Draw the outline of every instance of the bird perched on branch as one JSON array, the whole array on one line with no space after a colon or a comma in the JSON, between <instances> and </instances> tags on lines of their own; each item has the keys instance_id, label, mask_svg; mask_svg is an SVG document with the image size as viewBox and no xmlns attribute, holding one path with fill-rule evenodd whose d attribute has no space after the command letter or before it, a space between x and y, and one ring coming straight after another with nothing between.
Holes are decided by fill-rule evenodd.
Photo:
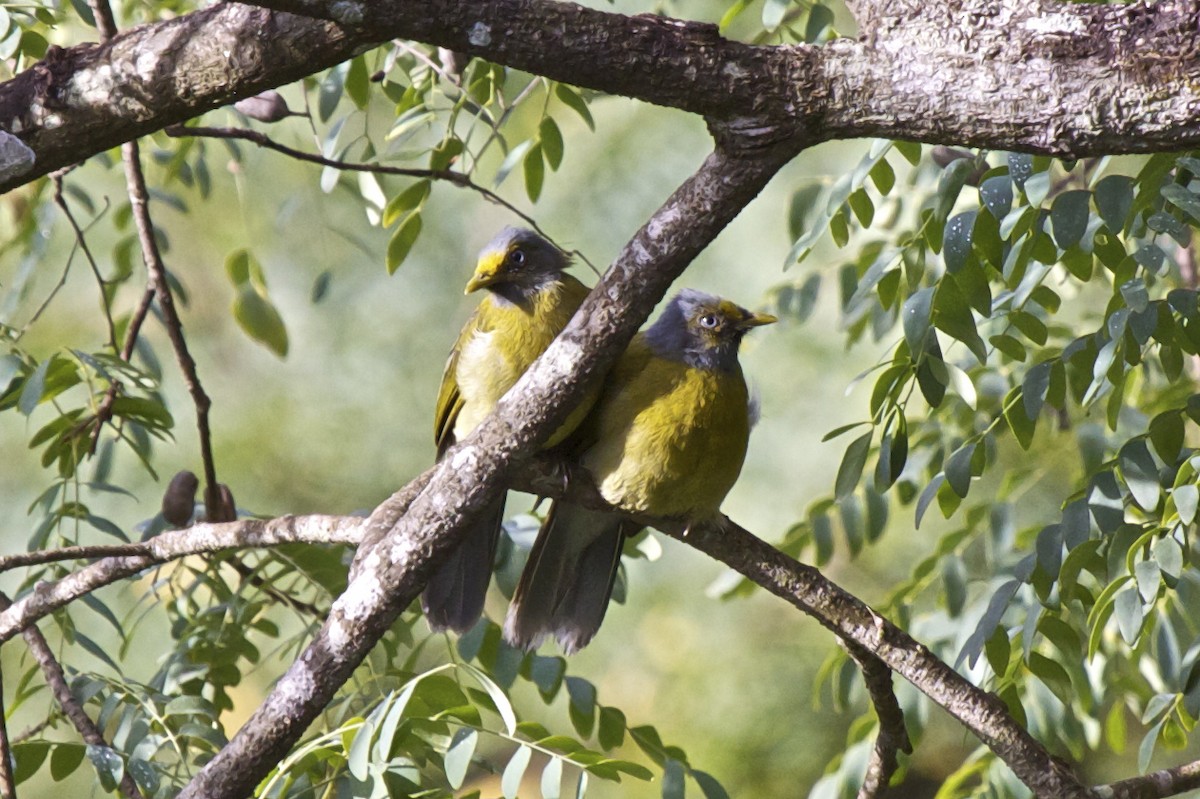
<instances>
[{"instance_id":1,"label":"bird perched on branch","mask_svg":"<svg viewBox=\"0 0 1200 799\"><path fill-rule=\"evenodd\" d=\"M773 316L751 312L731 302L687 288L675 295L654 325L636 336L607 378L604 391L570 447L609 504L633 513L680 518L690 524L712 520L741 471L754 411L737 355L741 339L750 329L777 321ZM598 630L608 605L625 537L636 533L642 526L621 513L591 510L562 500L553 503L535 542L508 611L503 633L508 642L523 649L535 648L548 633L554 636L568 655L586 645Z\"/></svg>"},{"instance_id":2,"label":"bird perched on branch","mask_svg":"<svg viewBox=\"0 0 1200 799\"><path fill-rule=\"evenodd\" d=\"M501 398L565 326L590 289L565 272L570 260L554 245L531 230L508 227L501 231L482 251L465 293L487 290L485 295L463 328L445 366L435 414L435 439L439 460L451 446L465 437L490 413ZM422 593L422 607L432 628L463 632L472 627L482 612L504 514L503 494L482 511L448 560L437 570ZM562 441L585 416L595 395L581 404L545 446L550 447Z\"/></svg>"}]
</instances>

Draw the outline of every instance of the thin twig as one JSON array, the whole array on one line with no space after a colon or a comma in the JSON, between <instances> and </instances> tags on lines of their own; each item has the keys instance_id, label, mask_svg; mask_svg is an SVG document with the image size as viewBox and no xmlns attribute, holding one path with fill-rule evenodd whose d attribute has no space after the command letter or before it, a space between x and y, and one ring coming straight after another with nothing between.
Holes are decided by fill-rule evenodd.
<instances>
[{"instance_id":1,"label":"thin twig","mask_svg":"<svg viewBox=\"0 0 1200 799\"><path fill-rule=\"evenodd\" d=\"M80 226L71 211L63 193L63 183L61 174L55 173L52 178L55 187L54 194L54 201L66 217L74 232L77 246L83 253L100 288L110 345L115 352L117 348L116 334L112 316L111 298L106 290L108 281L103 277L87 243L84 231Z\"/></svg>"},{"instance_id":2,"label":"thin twig","mask_svg":"<svg viewBox=\"0 0 1200 799\"><path fill-rule=\"evenodd\" d=\"M110 748L100 730L88 715L71 691L61 665L54 655L46 639L34 624L23 630L23 636L31 652L41 668L54 697L65 716L70 720L84 741L90 745ZM122 793L131 799L144 799L128 770L125 770L119 784ZM0 591L0 609L8 609L12 603L8 596Z\"/></svg>"},{"instance_id":3,"label":"thin twig","mask_svg":"<svg viewBox=\"0 0 1200 799\"><path fill-rule=\"evenodd\" d=\"M858 799L876 799L886 790L893 775L899 767L898 752L912 754L912 745L906 729L903 713L894 693L891 670L875 655L857 643L843 640L846 651L859 667L878 719L879 727L874 746L862 784L857 795Z\"/></svg>"},{"instance_id":4,"label":"thin twig","mask_svg":"<svg viewBox=\"0 0 1200 799\"><path fill-rule=\"evenodd\" d=\"M299 160L340 170L362 172L440 181L476 192L489 201L504 208L521 219L544 238L553 243L553 239L538 225L537 221L494 192L476 183L468 175L449 169L422 169L343 161L305 152L279 143L259 131L241 128L187 127L180 125L171 125L164 130L167 135L175 138L190 137L243 140ZM569 256L577 257L595 271L596 267L579 250L569 250L555 243L556 247Z\"/></svg>"},{"instance_id":5,"label":"thin twig","mask_svg":"<svg viewBox=\"0 0 1200 799\"><path fill-rule=\"evenodd\" d=\"M199 381L196 364L189 351L183 332L181 319L177 313L150 217L145 179L141 166L137 140L125 143L122 148L128 190L143 256L171 343L195 407L205 481L206 509L213 514L212 499L219 497L208 415L212 403Z\"/></svg>"},{"instance_id":6,"label":"thin twig","mask_svg":"<svg viewBox=\"0 0 1200 799\"><path fill-rule=\"evenodd\" d=\"M39 582L7 610L0 612L0 644L42 617L104 586L137 574L154 565L188 556L231 549L249 549L292 543L350 545L357 544L366 521L359 517L314 516L285 516L270 520L246 519L235 522L198 525L182 530L164 532L144 542L126 545L123 554L104 558L55 581Z\"/></svg>"},{"instance_id":7,"label":"thin twig","mask_svg":"<svg viewBox=\"0 0 1200 799\"><path fill-rule=\"evenodd\" d=\"M4 703L2 686L3 680L0 674L0 798L5 799L16 799L16 793L15 780L12 767L14 760L12 753L12 743L8 734L6 712Z\"/></svg>"},{"instance_id":8,"label":"thin twig","mask_svg":"<svg viewBox=\"0 0 1200 799\"><path fill-rule=\"evenodd\" d=\"M42 721L27 727L10 739L13 745L21 743L38 735L53 724L58 715L58 711L52 711L50 715Z\"/></svg>"},{"instance_id":9,"label":"thin twig","mask_svg":"<svg viewBox=\"0 0 1200 799\"><path fill-rule=\"evenodd\" d=\"M142 325L152 305L155 294L154 286L149 286L144 291L142 297L130 318L126 331L125 339L120 354L121 359L127 362L131 360ZM108 388L93 417L93 428L90 453L94 455L104 424L111 419L113 406L121 387L119 381L114 381Z\"/></svg>"}]
</instances>

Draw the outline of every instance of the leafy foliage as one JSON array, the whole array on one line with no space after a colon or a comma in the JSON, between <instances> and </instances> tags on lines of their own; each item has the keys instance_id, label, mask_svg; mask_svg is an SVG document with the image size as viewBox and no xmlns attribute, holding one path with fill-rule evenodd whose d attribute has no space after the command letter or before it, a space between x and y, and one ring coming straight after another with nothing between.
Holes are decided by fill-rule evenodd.
<instances>
[{"instance_id":1,"label":"leafy foliage","mask_svg":"<svg viewBox=\"0 0 1200 799\"><path fill-rule=\"evenodd\" d=\"M869 396L867 416L829 432L848 441L826 494L813 500L779 546L820 566L855 558L909 526L932 532L911 577L890 589L877 608L998 696L1034 736L1076 759L1136 745L1143 772L1158 748L1181 749L1200 716L1200 633L1190 612L1199 598L1193 539L1200 501L1199 403L1194 388L1200 356L1200 302L1193 234L1200 222L1200 153L1072 162L875 140L854 167L826 185L798 185L787 210L792 276L770 294L780 314L802 324L836 304L847 345L884 344L887 354L855 380ZM408 611L303 742L258 788L262 797L519 795L583 797L593 781L658 780L663 797L682 797L691 785L708 799L726 797L725 788L650 724L634 724L561 658L512 650L488 620L449 648ZM4 288L0 333L0 412L22 419L49 482L31 506L30 550L150 536L167 527L160 514L133 524L108 517L105 500L127 492L118 476L127 462L154 474L181 410L166 407L160 354L141 336L125 358L122 347L137 317L138 245L131 208L69 175L29 186L16 202L0 255L18 265ZM52 710L45 728L14 747L16 778L60 781L89 768L107 793L128 773L147 796L171 796L226 742L236 695L260 669L268 678L301 650L345 580L346 553L286 547L250 556L187 560L151 573L134 607L96 595L51 617L75 696L96 720L109 745L83 745ZM417 249L445 185L517 191L535 205L571 154L568 123L596 129L591 95L568 85L408 43L390 43L302 82L290 99L304 108L309 148L328 162L314 179L326 194L349 196L389 238L378 265L393 275ZM182 135L152 139L154 208L188 215L219 181L250 157L241 143ZM243 241L226 256L231 321L280 359L296 349L283 304L270 291L279 267L258 261L253 241ZM739 0L723 5L722 32L757 43L821 43L837 35L836 14L824 3ZM55 35L95 24L88 3L0 6L0 59L17 71L42 58ZM28 341L69 276L86 260L105 335L101 343ZM810 796L845 796L863 780L876 721L863 713ZM982 747L942 784L938 797L1023 795L1023 786ZM821 668L816 692L840 711L863 710L865 699L852 661L835 651ZM53 227L81 230L56 288L34 297ZM510 591L530 537L529 519L517 519L501 549L498 581ZM35 664L22 662L10 713L45 693ZM188 3L120 4L122 23L188 11ZM901 691L909 734L918 740L928 720L929 703ZM152 617L169 626L151 665L137 662ZM19 588L68 573L55 564L28 569ZM1055 499L1049 518L1022 504L1035 491ZM326 296L337 276L327 270L312 286L313 303ZM567 713L558 718L520 699L527 692ZM181 304L189 299L182 275L170 274L170 288ZM249 126L266 120L244 108L234 119ZM116 651L99 643L97 627L120 643ZM750 593L744 581L725 588L728 596ZM167 231L155 229L160 248L172 252Z\"/></svg>"}]
</instances>

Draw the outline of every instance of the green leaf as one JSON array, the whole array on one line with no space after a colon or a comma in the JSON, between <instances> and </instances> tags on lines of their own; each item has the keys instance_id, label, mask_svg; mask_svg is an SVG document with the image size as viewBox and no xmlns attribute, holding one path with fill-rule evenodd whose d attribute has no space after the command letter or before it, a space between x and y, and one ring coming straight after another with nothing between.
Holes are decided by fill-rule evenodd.
<instances>
[{"instance_id":1,"label":"green leaf","mask_svg":"<svg viewBox=\"0 0 1200 799\"><path fill-rule=\"evenodd\" d=\"M901 314L905 338L911 352L915 354L925 350L924 342L930 326L934 287L926 287L912 294L904 303Z\"/></svg>"},{"instance_id":2,"label":"green leaf","mask_svg":"<svg viewBox=\"0 0 1200 799\"><path fill-rule=\"evenodd\" d=\"M559 799L561 792L562 768L563 761L559 758L551 757L547 763L541 775L540 786L543 799Z\"/></svg>"},{"instance_id":3,"label":"green leaf","mask_svg":"<svg viewBox=\"0 0 1200 799\"><path fill-rule=\"evenodd\" d=\"M15 744L12 749L12 755L15 761L13 772L14 781L19 784L36 774L50 750L50 744L42 741L32 741Z\"/></svg>"},{"instance_id":4,"label":"green leaf","mask_svg":"<svg viewBox=\"0 0 1200 799\"><path fill-rule=\"evenodd\" d=\"M1072 707L1076 699L1075 694L1071 686L1070 679L1065 669L1056 662L1037 652L1032 652L1027 661L1031 672L1038 677L1065 706Z\"/></svg>"},{"instance_id":5,"label":"green leaf","mask_svg":"<svg viewBox=\"0 0 1200 799\"><path fill-rule=\"evenodd\" d=\"M1084 190L1073 190L1064 192L1055 198L1051 208L1050 218L1054 239L1060 249L1066 250L1078 244L1086 229L1090 215L1090 203L1091 192Z\"/></svg>"},{"instance_id":6,"label":"green leaf","mask_svg":"<svg viewBox=\"0 0 1200 799\"><path fill-rule=\"evenodd\" d=\"M1027 354L1025 347L1020 341L1013 337L1006 334L991 336L988 341L998 350L1012 359L1021 362L1025 361Z\"/></svg>"},{"instance_id":7,"label":"green leaf","mask_svg":"<svg viewBox=\"0 0 1200 799\"><path fill-rule=\"evenodd\" d=\"M706 772L696 769L692 769L690 773L692 777L700 788L705 798L706 799L730 799L729 795L720 783L711 775Z\"/></svg>"},{"instance_id":8,"label":"green leaf","mask_svg":"<svg viewBox=\"0 0 1200 799\"><path fill-rule=\"evenodd\" d=\"M789 203L788 223L789 227L789 237L794 241L798 240L803 235L810 220L810 216L815 208L817 200L821 194L822 188L819 184L811 183L799 189L793 193Z\"/></svg>"},{"instance_id":9,"label":"green leaf","mask_svg":"<svg viewBox=\"0 0 1200 799\"><path fill-rule=\"evenodd\" d=\"M1185 212L1195 221L1200 222L1200 197L1182 185L1174 183L1167 183L1161 187L1161 195L1174 205Z\"/></svg>"},{"instance_id":10,"label":"green leaf","mask_svg":"<svg viewBox=\"0 0 1200 799\"><path fill-rule=\"evenodd\" d=\"M606 750L617 748L623 744L627 725L626 717L622 711L613 707L601 706L599 714L598 740L602 748Z\"/></svg>"},{"instance_id":11,"label":"green leaf","mask_svg":"<svg viewBox=\"0 0 1200 799\"><path fill-rule=\"evenodd\" d=\"M534 141L532 139L522 142L510 150L498 169L494 179L493 185L498 187L534 146Z\"/></svg>"},{"instance_id":12,"label":"green leaf","mask_svg":"<svg viewBox=\"0 0 1200 799\"><path fill-rule=\"evenodd\" d=\"M765 0L762 12L762 25L765 30L769 32L774 32L778 27L782 21L787 10L791 4L791 0Z\"/></svg>"},{"instance_id":13,"label":"green leaf","mask_svg":"<svg viewBox=\"0 0 1200 799\"><path fill-rule=\"evenodd\" d=\"M547 162L551 169L556 171L561 164L564 153L564 144L561 132L553 117L545 116L542 121L539 128L539 140Z\"/></svg>"},{"instance_id":14,"label":"green leaf","mask_svg":"<svg viewBox=\"0 0 1200 799\"><path fill-rule=\"evenodd\" d=\"M1183 484L1173 490L1172 495L1181 520L1186 524L1191 524L1196 518L1197 507L1200 502L1200 491L1195 484Z\"/></svg>"},{"instance_id":15,"label":"green leaf","mask_svg":"<svg viewBox=\"0 0 1200 799\"><path fill-rule=\"evenodd\" d=\"M1122 638L1130 645L1135 643L1139 635L1143 618L1142 602L1136 587L1128 587L1116 594L1114 601L1114 610Z\"/></svg>"},{"instance_id":16,"label":"green leaf","mask_svg":"<svg viewBox=\"0 0 1200 799\"><path fill-rule=\"evenodd\" d=\"M389 227L406 213L422 205L431 193L432 180L419 180L392 199L385 208L381 222L384 227Z\"/></svg>"},{"instance_id":17,"label":"green leaf","mask_svg":"<svg viewBox=\"0 0 1200 799\"><path fill-rule=\"evenodd\" d=\"M987 349L977 330L974 317L966 299L953 280L942 280L937 288L933 303L933 324L942 331L965 344L981 365L987 362Z\"/></svg>"},{"instance_id":18,"label":"green leaf","mask_svg":"<svg viewBox=\"0 0 1200 799\"><path fill-rule=\"evenodd\" d=\"M1050 176L1049 172L1044 171L1035 173L1028 178L1022 188L1031 207L1035 208L1039 208L1049 193L1050 187Z\"/></svg>"},{"instance_id":19,"label":"green leaf","mask_svg":"<svg viewBox=\"0 0 1200 799\"><path fill-rule=\"evenodd\" d=\"M531 202L537 202L543 188L545 169L544 171L543 145L539 143L530 148L523 161L523 170L526 192Z\"/></svg>"},{"instance_id":20,"label":"green leaf","mask_svg":"<svg viewBox=\"0 0 1200 799\"><path fill-rule=\"evenodd\" d=\"M531 750L525 746L519 746L508 763L503 772L501 780L501 790L505 799L518 799L520 786L531 758Z\"/></svg>"},{"instance_id":21,"label":"green leaf","mask_svg":"<svg viewBox=\"0 0 1200 799\"><path fill-rule=\"evenodd\" d=\"M288 336L282 318L272 303L264 297L250 284L242 285L234 302L233 311L234 317L245 333L253 339L266 346L279 357L286 357L288 350Z\"/></svg>"},{"instance_id":22,"label":"green leaf","mask_svg":"<svg viewBox=\"0 0 1200 799\"><path fill-rule=\"evenodd\" d=\"M1145 774L1149 769L1158 738L1168 718L1165 717L1151 728L1146 734L1139 747L1138 762L1138 769L1140 773Z\"/></svg>"},{"instance_id":23,"label":"green leaf","mask_svg":"<svg viewBox=\"0 0 1200 799\"><path fill-rule=\"evenodd\" d=\"M1176 411L1168 411L1158 415L1152 419L1149 428L1149 436L1155 450L1163 461L1168 464L1174 464L1180 453L1184 442L1185 429L1182 415Z\"/></svg>"},{"instance_id":24,"label":"green leaf","mask_svg":"<svg viewBox=\"0 0 1200 799\"><path fill-rule=\"evenodd\" d=\"M973 229L978 211L968 211L956 215L949 220L945 229L943 243L943 255L947 270L952 273L956 273L966 265L971 254Z\"/></svg>"},{"instance_id":25,"label":"green leaf","mask_svg":"<svg viewBox=\"0 0 1200 799\"><path fill-rule=\"evenodd\" d=\"M370 98L370 81L364 56L359 56L351 60L345 79L345 89L347 94L360 110L365 108Z\"/></svg>"},{"instance_id":26,"label":"green leaf","mask_svg":"<svg viewBox=\"0 0 1200 799\"><path fill-rule=\"evenodd\" d=\"M839 500L852 493L858 485L869 450L873 435L873 431L864 434L855 440L847 447L840 464L835 482L835 495Z\"/></svg>"},{"instance_id":27,"label":"green leaf","mask_svg":"<svg viewBox=\"0 0 1200 799\"><path fill-rule=\"evenodd\" d=\"M478 733L475 729L465 727L457 730L454 735L444 757L444 768L447 780L453 790L458 790L462 785L474 754L478 738ZM550 762L562 762L552 758Z\"/></svg>"},{"instance_id":28,"label":"green leaf","mask_svg":"<svg viewBox=\"0 0 1200 799\"><path fill-rule=\"evenodd\" d=\"M579 677L567 676L565 680L570 701L568 709L573 726L581 736L590 736L595 723L596 713L596 690L594 685L588 681Z\"/></svg>"},{"instance_id":29,"label":"green leaf","mask_svg":"<svg viewBox=\"0 0 1200 799\"><path fill-rule=\"evenodd\" d=\"M1008 175L997 175L984 180L979 187L980 196L988 210L997 221L1004 219L1011 210L1013 197L1012 188L1012 181Z\"/></svg>"},{"instance_id":30,"label":"green leaf","mask_svg":"<svg viewBox=\"0 0 1200 799\"><path fill-rule=\"evenodd\" d=\"M96 744L87 744L86 753L96 770L101 786L105 791L112 792L118 787L124 775L124 761L120 755L110 747Z\"/></svg>"},{"instance_id":31,"label":"green leaf","mask_svg":"<svg viewBox=\"0 0 1200 799\"><path fill-rule=\"evenodd\" d=\"M961 557L956 553L952 552L942 560L942 577L946 599L947 611L952 618L957 618L964 608L967 596L967 575L965 565Z\"/></svg>"},{"instance_id":32,"label":"green leaf","mask_svg":"<svg viewBox=\"0 0 1200 799\"><path fill-rule=\"evenodd\" d=\"M917 502L915 512L915 526L919 527L926 511L933 500L937 495L940 488L945 481L945 475L939 472L931 481L923 491Z\"/></svg>"},{"instance_id":33,"label":"green leaf","mask_svg":"<svg viewBox=\"0 0 1200 799\"><path fill-rule=\"evenodd\" d=\"M1157 507L1161 498L1161 488L1158 478L1158 470L1144 439L1129 440L1120 450L1118 458L1122 475L1135 502L1144 510L1151 511Z\"/></svg>"},{"instance_id":34,"label":"green leaf","mask_svg":"<svg viewBox=\"0 0 1200 799\"><path fill-rule=\"evenodd\" d=\"M685 774L683 765L678 761L672 758L668 758L665 763L662 784L662 799L684 799L685 793Z\"/></svg>"},{"instance_id":35,"label":"green leaf","mask_svg":"<svg viewBox=\"0 0 1200 799\"><path fill-rule=\"evenodd\" d=\"M847 202L860 224L864 228L869 228L873 220L875 210L872 202L864 189L858 189L849 196Z\"/></svg>"},{"instance_id":36,"label":"green leaf","mask_svg":"<svg viewBox=\"0 0 1200 799\"><path fill-rule=\"evenodd\" d=\"M53 356L41 362L30 377L25 380L17 404L18 409L22 415L30 416L41 400L44 394L47 374L54 359Z\"/></svg>"},{"instance_id":37,"label":"green leaf","mask_svg":"<svg viewBox=\"0 0 1200 799\"><path fill-rule=\"evenodd\" d=\"M1031 419L1027 414L1023 402L1010 401L1006 398L1004 417L1022 449L1027 450L1031 446L1036 426L1036 418Z\"/></svg>"},{"instance_id":38,"label":"green leaf","mask_svg":"<svg viewBox=\"0 0 1200 799\"><path fill-rule=\"evenodd\" d=\"M972 475L971 462L975 453L977 442L967 442L950 456L946 461L945 470L946 479L951 489L961 498L965 498L968 494Z\"/></svg>"},{"instance_id":39,"label":"green leaf","mask_svg":"<svg viewBox=\"0 0 1200 799\"><path fill-rule=\"evenodd\" d=\"M558 83L555 87L555 96L568 107L575 111L584 121L588 128L595 131L595 124L587 104L579 93L569 85Z\"/></svg>"},{"instance_id":40,"label":"green leaf","mask_svg":"<svg viewBox=\"0 0 1200 799\"><path fill-rule=\"evenodd\" d=\"M1022 153L1009 153L1007 159L1012 180L1018 188L1023 189L1026 182L1034 173L1033 156Z\"/></svg>"},{"instance_id":41,"label":"green leaf","mask_svg":"<svg viewBox=\"0 0 1200 799\"><path fill-rule=\"evenodd\" d=\"M86 754L86 747L81 744L60 743L55 746L50 761L50 772L52 779L56 782L60 781L71 775L78 769Z\"/></svg>"},{"instance_id":42,"label":"green leaf","mask_svg":"<svg viewBox=\"0 0 1200 799\"><path fill-rule=\"evenodd\" d=\"M413 211L396 230L389 241L386 258L386 265L389 275L393 274L406 259L422 230L422 217L420 211Z\"/></svg>"},{"instance_id":43,"label":"green leaf","mask_svg":"<svg viewBox=\"0 0 1200 799\"><path fill-rule=\"evenodd\" d=\"M816 2L810 9L804 32L805 42L810 43L821 41L826 30L832 27L834 20L834 14L828 7Z\"/></svg>"},{"instance_id":44,"label":"green leaf","mask_svg":"<svg viewBox=\"0 0 1200 799\"><path fill-rule=\"evenodd\" d=\"M373 741L375 729L374 722L365 719L354 732L347 755L347 769L354 778L361 781L370 778L369 770L371 754L371 745Z\"/></svg>"},{"instance_id":45,"label":"green leaf","mask_svg":"<svg viewBox=\"0 0 1200 799\"><path fill-rule=\"evenodd\" d=\"M870 170L869 176L878 191L885 196L889 194L894 186L895 182L895 172L886 159L880 159Z\"/></svg>"},{"instance_id":46,"label":"green leaf","mask_svg":"<svg viewBox=\"0 0 1200 799\"><path fill-rule=\"evenodd\" d=\"M1099 181L1094 188L1094 197L1097 209L1103 222L1114 234L1119 233L1126 227L1134 197L1134 179L1123 175L1110 175Z\"/></svg>"}]
</instances>

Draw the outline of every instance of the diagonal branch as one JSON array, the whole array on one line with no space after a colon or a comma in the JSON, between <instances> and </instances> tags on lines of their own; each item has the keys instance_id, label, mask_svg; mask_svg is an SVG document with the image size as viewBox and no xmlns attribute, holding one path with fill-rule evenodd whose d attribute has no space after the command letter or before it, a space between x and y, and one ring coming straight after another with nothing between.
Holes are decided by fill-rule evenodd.
<instances>
[{"instance_id":1,"label":"diagonal branch","mask_svg":"<svg viewBox=\"0 0 1200 799\"><path fill-rule=\"evenodd\" d=\"M229 799L246 795L294 744L398 615L417 595L439 558L446 556L474 514L503 489L508 477L562 422L596 376L612 362L675 279L794 154L794 150L775 147L734 153L719 148L665 203L629 243L560 336L470 436L444 456L399 521L391 525L392 500L379 507L368 522L354 576L345 592L334 602L329 617L308 648L280 679L269 696L235 736L182 791L179 799Z\"/></svg>"},{"instance_id":2,"label":"diagonal branch","mask_svg":"<svg viewBox=\"0 0 1200 799\"><path fill-rule=\"evenodd\" d=\"M26 643L41 669L49 687L64 716L70 721L85 742L90 745L105 747L109 746L102 733L72 693L63 670L45 638L36 626L29 626L23 633ZM142 794L128 770L125 770L119 783L120 792L130 799L144 799ZM4 594L0 592L0 609L8 610L12 601Z\"/></svg>"},{"instance_id":3,"label":"diagonal branch","mask_svg":"<svg viewBox=\"0 0 1200 799\"><path fill-rule=\"evenodd\" d=\"M858 793L858 799L874 799L882 795L899 766L898 753L912 754L912 745L906 729L903 712L893 690L891 669L872 653L857 643L846 643L846 651L859 667L878 719L879 730L863 782Z\"/></svg>"}]
</instances>

